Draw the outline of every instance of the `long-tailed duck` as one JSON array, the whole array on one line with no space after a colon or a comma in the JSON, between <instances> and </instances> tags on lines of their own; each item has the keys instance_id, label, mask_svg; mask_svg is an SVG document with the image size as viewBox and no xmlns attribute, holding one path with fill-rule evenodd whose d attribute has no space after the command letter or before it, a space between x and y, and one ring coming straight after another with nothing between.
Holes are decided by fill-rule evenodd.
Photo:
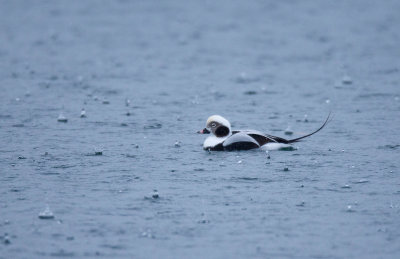
<instances>
[{"instance_id":1,"label":"long-tailed duck","mask_svg":"<svg viewBox=\"0 0 400 259\"><path fill-rule=\"evenodd\" d=\"M201 134L208 134L213 133L205 141L203 145L204 150L217 151L248 150L263 147L267 149L278 149L287 146L304 138L311 136L321 130L328 122L330 118L330 113L321 127L315 131L304 136L289 140L274 136L261 133L261 132L253 130L231 130L231 125L229 121L220 115L214 115L209 117L206 123L206 128L198 132Z\"/></svg>"}]
</instances>

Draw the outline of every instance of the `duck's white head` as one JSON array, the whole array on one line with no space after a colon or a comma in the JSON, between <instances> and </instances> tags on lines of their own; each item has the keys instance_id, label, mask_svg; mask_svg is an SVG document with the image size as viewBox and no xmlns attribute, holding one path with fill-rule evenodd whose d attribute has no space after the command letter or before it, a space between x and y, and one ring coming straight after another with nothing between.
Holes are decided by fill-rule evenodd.
<instances>
[{"instance_id":1,"label":"duck's white head","mask_svg":"<svg viewBox=\"0 0 400 259\"><path fill-rule=\"evenodd\" d=\"M219 138L223 138L228 136L231 135L231 125L229 121L223 117L219 115L213 115L208 118L206 124L206 128L205 128L197 133L203 134L207 134L211 133L215 136Z\"/></svg>"}]
</instances>

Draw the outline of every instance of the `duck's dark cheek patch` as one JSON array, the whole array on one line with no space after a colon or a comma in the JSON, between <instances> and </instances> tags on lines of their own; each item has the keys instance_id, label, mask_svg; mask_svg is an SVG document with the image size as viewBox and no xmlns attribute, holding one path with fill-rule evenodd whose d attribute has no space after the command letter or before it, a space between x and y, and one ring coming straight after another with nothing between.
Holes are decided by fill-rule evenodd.
<instances>
[{"instance_id":1,"label":"duck's dark cheek patch","mask_svg":"<svg viewBox=\"0 0 400 259\"><path fill-rule=\"evenodd\" d=\"M223 137L228 135L229 133L229 128L224 126L221 126L217 128L215 132L215 135L218 137Z\"/></svg>"}]
</instances>

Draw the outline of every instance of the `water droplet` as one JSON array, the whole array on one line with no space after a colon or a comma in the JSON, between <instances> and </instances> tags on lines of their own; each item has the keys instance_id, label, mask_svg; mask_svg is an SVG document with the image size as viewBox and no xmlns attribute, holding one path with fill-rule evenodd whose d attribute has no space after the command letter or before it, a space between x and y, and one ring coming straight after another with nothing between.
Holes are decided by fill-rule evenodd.
<instances>
[{"instance_id":1,"label":"water droplet","mask_svg":"<svg viewBox=\"0 0 400 259\"><path fill-rule=\"evenodd\" d=\"M159 198L159 194L157 190L153 190L153 192L151 196L153 199L158 199Z\"/></svg>"},{"instance_id":2,"label":"water droplet","mask_svg":"<svg viewBox=\"0 0 400 259\"><path fill-rule=\"evenodd\" d=\"M179 141L176 141L174 145L176 147L180 147L181 146Z\"/></svg>"},{"instance_id":3,"label":"water droplet","mask_svg":"<svg viewBox=\"0 0 400 259\"><path fill-rule=\"evenodd\" d=\"M351 77L347 75L344 75L342 78L342 83L345 84L352 84L352 82L353 82Z\"/></svg>"},{"instance_id":4,"label":"water droplet","mask_svg":"<svg viewBox=\"0 0 400 259\"><path fill-rule=\"evenodd\" d=\"M242 162L242 160L240 160L236 163L241 164Z\"/></svg>"},{"instance_id":5,"label":"water droplet","mask_svg":"<svg viewBox=\"0 0 400 259\"><path fill-rule=\"evenodd\" d=\"M38 216L41 219L54 219L54 215L52 211L50 209L48 205L47 205L44 211L40 212Z\"/></svg>"},{"instance_id":6,"label":"water droplet","mask_svg":"<svg viewBox=\"0 0 400 259\"><path fill-rule=\"evenodd\" d=\"M127 98L125 100L125 104L126 106L130 106L131 101Z\"/></svg>"},{"instance_id":7,"label":"water droplet","mask_svg":"<svg viewBox=\"0 0 400 259\"><path fill-rule=\"evenodd\" d=\"M94 150L94 154L97 156L99 156L103 154L103 149L100 147L95 147Z\"/></svg>"},{"instance_id":8,"label":"water droplet","mask_svg":"<svg viewBox=\"0 0 400 259\"><path fill-rule=\"evenodd\" d=\"M308 122L308 115L306 114L305 113L303 121L306 122Z\"/></svg>"},{"instance_id":9,"label":"water droplet","mask_svg":"<svg viewBox=\"0 0 400 259\"><path fill-rule=\"evenodd\" d=\"M284 133L286 135L292 135L293 133L293 132L290 127L289 125L285 130Z\"/></svg>"},{"instance_id":10,"label":"water droplet","mask_svg":"<svg viewBox=\"0 0 400 259\"><path fill-rule=\"evenodd\" d=\"M80 115L81 118L86 118L86 112L84 108L82 108Z\"/></svg>"},{"instance_id":11,"label":"water droplet","mask_svg":"<svg viewBox=\"0 0 400 259\"><path fill-rule=\"evenodd\" d=\"M326 99L325 102L327 104L329 104L331 102L330 99Z\"/></svg>"},{"instance_id":12,"label":"water droplet","mask_svg":"<svg viewBox=\"0 0 400 259\"><path fill-rule=\"evenodd\" d=\"M5 233L3 237L3 241L5 245L7 245L11 243L10 239L7 233Z\"/></svg>"},{"instance_id":13,"label":"water droplet","mask_svg":"<svg viewBox=\"0 0 400 259\"><path fill-rule=\"evenodd\" d=\"M61 113L60 113L57 119L58 122L62 122L65 123L69 120Z\"/></svg>"}]
</instances>

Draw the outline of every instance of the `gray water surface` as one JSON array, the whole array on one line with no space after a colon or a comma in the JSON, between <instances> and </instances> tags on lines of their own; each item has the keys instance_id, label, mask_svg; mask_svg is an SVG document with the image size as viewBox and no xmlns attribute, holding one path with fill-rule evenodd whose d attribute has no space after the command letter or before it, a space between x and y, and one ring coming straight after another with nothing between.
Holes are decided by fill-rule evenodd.
<instances>
[{"instance_id":1,"label":"gray water surface","mask_svg":"<svg viewBox=\"0 0 400 259\"><path fill-rule=\"evenodd\" d=\"M0 258L82 257L170 258L400 258L400 87L400 1L70 1L0 1ZM270 151L270 160L262 149L244 152L206 152L201 149L205 136L196 134L211 114L219 114L229 119L235 129L254 129L282 137L295 138L318 128L331 110L335 118L323 131L295 145L296 151ZM48 207L54 215L54 219L41 219L38 215ZM69 120L65 123L56 121L61 113ZM286 137L284 131L289 126L295 133ZM86 110L87 118L80 118L81 108ZM153 198L154 190L158 190L159 198Z\"/></svg>"}]
</instances>

